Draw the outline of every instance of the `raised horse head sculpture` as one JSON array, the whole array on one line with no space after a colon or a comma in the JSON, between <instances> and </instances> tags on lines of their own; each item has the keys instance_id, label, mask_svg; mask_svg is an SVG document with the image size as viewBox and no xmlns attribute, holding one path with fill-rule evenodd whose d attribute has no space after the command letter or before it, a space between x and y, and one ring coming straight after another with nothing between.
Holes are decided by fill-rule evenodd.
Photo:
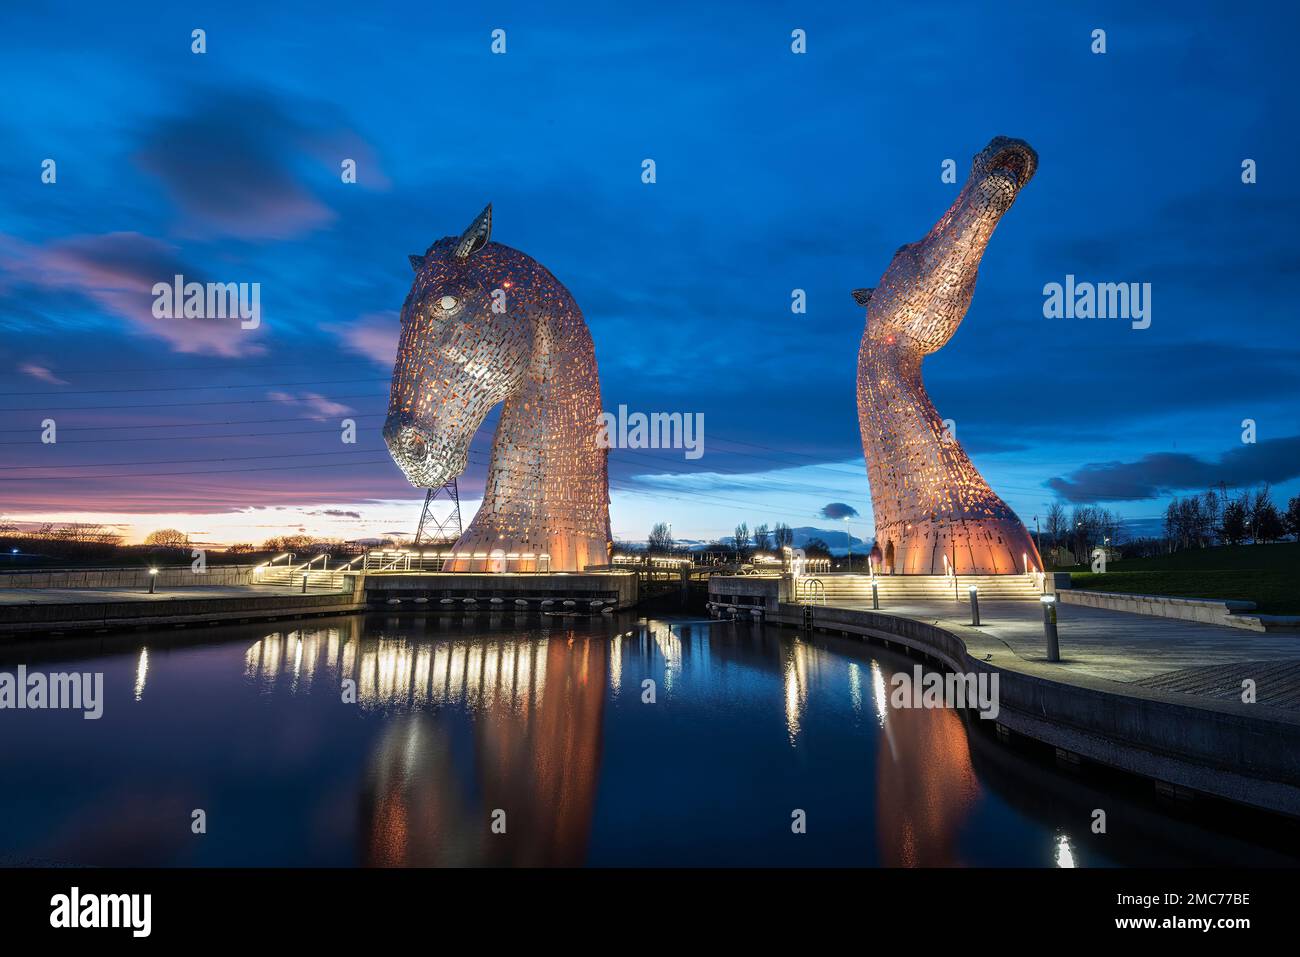
<instances>
[{"instance_id":1,"label":"raised horse head sculpture","mask_svg":"<svg viewBox=\"0 0 1300 957\"><path fill-rule=\"evenodd\" d=\"M858 364L859 423L872 494L877 539L892 572L938 574L953 569L959 574L995 574L1042 570L1041 560L1026 527L981 476L929 399L921 378L922 359L948 343L962 321L973 296L979 264L995 227L1037 170L1037 153L1024 141L998 136L973 159L971 174L952 205L922 240L900 247L876 288L854 290L854 299L867 310Z\"/></svg>"},{"instance_id":2,"label":"raised horse head sculpture","mask_svg":"<svg viewBox=\"0 0 1300 957\"><path fill-rule=\"evenodd\" d=\"M401 332L383 435L391 455L413 486L434 489L465 472L472 438L493 407L504 404L493 442L482 507L452 549L453 559L444 566L450 571L573 571L608 563L611 548L606 450L599 446L600 392L592 339L579 308L568 290L545 268L526 254L491 240L492 217L490 204L461 235L438 239L423 256L409 257L416 276L401 312Z\"/></svg>"}]
</instances>

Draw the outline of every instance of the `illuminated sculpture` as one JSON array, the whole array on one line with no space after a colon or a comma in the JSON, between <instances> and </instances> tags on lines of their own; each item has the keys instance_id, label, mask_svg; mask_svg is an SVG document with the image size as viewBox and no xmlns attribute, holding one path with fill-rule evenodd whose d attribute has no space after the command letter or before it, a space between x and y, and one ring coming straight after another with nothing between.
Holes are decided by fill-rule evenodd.
<instances>
[{"instance_id":1,"label":"illuminated sculpture","mask_svg":"<svg viewBox=\"0 0 1300 957\"><path fill-rule=\"evenodd\" d=\"M443 567L450 571L573 571L608 563L611 545L606 450L598 446L600 395L593 343L581 313L567 289L546 269L524 253L491 241L490 204L461 236L440 239L422 256L409 257L417 276L401 313L402 329L383 434L391 455L413 486L433 489L466 470L470 441L492 407L505 402L494 438L481 509L452 549L454 558Z\"/></svg>"},{"instance_id":2,"label":"illuminated sculpture","mask_svg":"<svg viewBox=\"0 0 1300 957\"><path fill-rule=\"evenodd\" d=\"M858 377L859 423L872 495L877 541L883 550L885 569L891 573L941 574L955 567L957 574L998 574L1043 568L1029 533L1011 509L990 489L935 409L922 384L921 360L947 343L963 319L972 298L980 260L997 223L1036 171L1037 153L1023 141L998 136L974 158L971 173L952 206L921 241L900 247L876 288L854 290L854 299L868 311L859 354Z\"/></svg>"}]
</instances>

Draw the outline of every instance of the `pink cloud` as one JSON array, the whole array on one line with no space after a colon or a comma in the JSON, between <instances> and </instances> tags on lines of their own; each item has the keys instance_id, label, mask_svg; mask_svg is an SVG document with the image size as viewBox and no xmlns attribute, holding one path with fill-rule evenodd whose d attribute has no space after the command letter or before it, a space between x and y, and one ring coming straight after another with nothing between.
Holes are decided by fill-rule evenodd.
<instances>
[{"instance_id":1,"label":"pink cloud","mask_svg":"<svg viewBox=\"0 0 1300 957\"><path fill-rule=\"evenodd\" d=\"M18 367L20 372L33 378L54 385L67 385L68 382L56 376L48 367L29 362Z\"/></svg>"},{"instance_id":2,"label":"pink cloud","mask_svg":"<svg viewBox=\"0 0 1300 957\"><path fill-rule=\"evenodd\" d=\"M354 411L352 407L334 401L315 392L306 392L296 395L282 391L273 391L266 393L269 398L305 411L310 417L320 421L330 420Z\"/></svg>"},{"instance_id":3,"label":"pink cloud","mask_svg":"<svg viewBox=\"0 0 1300 957\"><path fill-rule=\"evenodd\" d=\"M347 348L384 366L391 367L395 360L400 332L400 321L398 312L391 310L366 314L346 326L332 325L327 328L339 336Z\"/></svg>"},{"instance_id":4,"label":"pink cloud","mask_svg":"<svg viewBox=\"0 0 1300 957\"><path fill-rule=\"evenodd\" d=\"M190 281L203 281L196 271L185 266L172 245L133 231L104 234L74 236L42 246L33 246L6 236L0 244L0 273L6 286L23 281L52 289L73 290L99 304L106 311L128 321L138 333L163 339L175 352L236 357L261 354L267 350L260 340L261 328L244 330L237 321L205 319L159 319L152 315L154 283L171 282L178 273Z\"/></svg>"}]
</instances>

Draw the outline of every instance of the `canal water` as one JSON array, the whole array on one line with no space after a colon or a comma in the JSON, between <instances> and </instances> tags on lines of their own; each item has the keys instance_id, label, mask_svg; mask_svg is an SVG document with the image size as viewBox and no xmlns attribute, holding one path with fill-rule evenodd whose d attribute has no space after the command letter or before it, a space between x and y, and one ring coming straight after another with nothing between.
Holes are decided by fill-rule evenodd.
<instances>
[{"instance_id":1,"label":"canal water","mask_svg":"<svg viewBox=\"0 0 1300 957\"><path fill-rule=\"evenodd\" d=\"M916 663L872 645L750 624L686 619L522 617L363 616L60 640L0 649L0 671L103 672L103 714L93 721L74 711L0 710L0 863L103 865L637 865L1078 866L1297 863L1285 850L1293 827L1222 805L1185 807L1155 798L1150 784L1056 765L1049 751L1004 746L974 713L893 707L891 678ZM1105 811L1106 834L1092 833L1096 810Z\"/></svg>"}]
</instances>

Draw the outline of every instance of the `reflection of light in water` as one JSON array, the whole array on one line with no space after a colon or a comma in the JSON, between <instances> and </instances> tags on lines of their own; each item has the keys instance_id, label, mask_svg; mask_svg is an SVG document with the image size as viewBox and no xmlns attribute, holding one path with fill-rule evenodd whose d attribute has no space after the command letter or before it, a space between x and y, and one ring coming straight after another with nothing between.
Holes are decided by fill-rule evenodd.
<instances>
[{"instance_id":1,"label":"reflection of light in water","mask_svg":"<svg viewBox=\"0 0 1300 957\"><path fill-rule=\"evenodd\" d=\"M283 679L292 695L309 689L318 670L336 684L349 677L357 681L358 703L364 708L403 708L465 702L474 710L490 710L499 704L525 715L542 701L546 678L547 640L532 641L509 639L484 643L444 642L434 645L410 642L404 637L382 637L361 642L346 639L337 629L304 630L287 634L271 633L249 647L245 655L246 677L272 686Z\"/></svg>"},{"instance_id":2,"label":"reflection of light in water","mask_svg":"<svg viewBox=\"0 0 1300 957\"><path fill-rule=\"evenodd\" d=\"M290 639L293 643L293 659L292 672L293 680L291 686L291 690L296 691L301 673L304 648L304 644L301 632L295 632L290 633Z\"/></svg>"},{"instance_id":3,"label":"reflection of light in water","mask_svg":"<svg viewBox=\"0 0 1300 957\"><path fill-rule=\"evenodd\" d=\"M647 628L664 660L664 687L666 691L672 691L674 676L681 671L682 663L682 646L680 637L673 632L670 626L663 626L656 628L654 622L649 622Z\"/></svg>"},{"instance_id":4,"label":"reflection of light in water","mask_svg":"<svg viewBox=\"0 0 1300 957\"><path fill-rule=\"evenodd\" d=\"M786 654L784 684L785 711L788 735L791 745L795 744L800 731L800 717L807 703L810 671L819 663L817 652L804 642L796 640Z\"/></svg>"},{"instance_id":5,"label":"reflection of light in water","mask_svg":"<svg viewBox=\"0 0 1300 957\"><path fill-rule=\"evenodd\" d=\"M849 662L849 688L852 707L855 713L860 714L862 709L862 696L860 666L855 662Z\"/></svg>"},{"instance_id":6,"label":"reflection of light in water","mask_svg":"<svg viewBox=\"0 0 1300 957\"><path fill-rule=\"evenodd\" d=\"M888 699L885 680L878 662L873 659L870 664L872 675L873 698L880 726L885 726L888 710Z\"/></svg>"},{"instance_id":7,"label":"reflection of light in water","mask_svg":"<svg viewBox=\"0 0 1300 957\"><path fill-rule=\"evenodd\" d=\"M785 710L787 729L791 744L795 743L800 730L799 717L799 686L795 667L791 658L787 663L785 682Z\"/></svg>"},{"instance_id":8,"label":"reflection of light in water","mask_svg":"<svg viewBox=\"0 0 1300 957\"><path fill-rule=\"evenodd\" d=\"M888 695L885 678L878 662L873 659L870 664L872 675L873 698L878 718L879 726L884 729L887 743L889 747L891 757L896 764L898 760L898 750L892 727L886 724L888 712Z\"/></svg>"},{"instance_id":9,"label":"reflection of light in water","mask_svg":"<svg viewBox=\"0 0 1300 957\"><path fill-rule=\"evenodd\" d=\"M137 702L141 700L146 680L148 665L148 653L146 647L142 647L138 661L134 689L134 697Z\"/></svg>"},{"instance_id":10,"label":"reflection of light in water","mask_svg":"<svg viewBox=\"0 0 1300 957\"><path fill-rule=\"evenodd\" d=\"M614 696L618 696L621 690L622 652L622 645L623 637L621 633L614 636L611 643L609 671L611 688Z\"/></svg>"},{"instance_id":11,"label":"reflection of light in water","mask_svg":"<svg viewBox=\"0 0 1300 957\"><path fill-rule=\"evenodd\" d=\"M1069 845L1068 837L1062 833L1059 837L1056 849L1056 863L1059 868L1073 868L1076 866L1073 854Z\"/></svg>"}]
</instances>

